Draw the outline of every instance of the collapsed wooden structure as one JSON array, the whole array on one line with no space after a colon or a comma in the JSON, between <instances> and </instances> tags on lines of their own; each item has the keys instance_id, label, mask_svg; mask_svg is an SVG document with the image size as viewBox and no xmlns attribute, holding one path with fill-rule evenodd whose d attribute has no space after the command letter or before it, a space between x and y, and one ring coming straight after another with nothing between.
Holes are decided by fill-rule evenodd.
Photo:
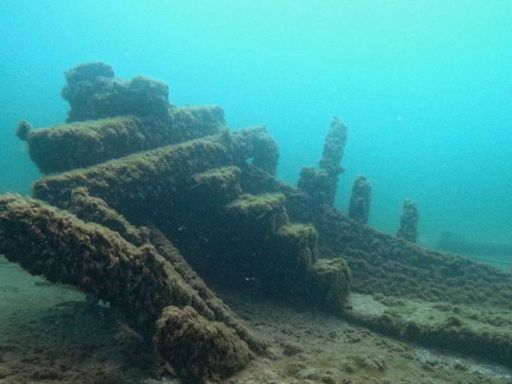
<instances>
[{"instance_id":1,"label":"collapsed wooden structure","mask_svg":"<svg viewBox=\"0 0 512 384\"><path fill-rule=\"evenodd\" d=\"M101 63L79 65L66 74L67 84L62 93L71 106L67 124L34 131L28 122L21 122L17 134L27 142L30 157L45 175L33 185L33 199L10 194L0 197L0 253L34 274L42 275L51 281L71 284L119 308L152 345L157 355L169 362L183 379L192 382L229 375L244 367L255 354L264 353L265 345L244 326L239 318L208 288L204 280L276 297L292 303L342 314L346 308L351 286L356 291L424 299L504 305L512 298L512 279L507 274L452 256L429 251L412 244L411 224L401 238L382 234L365 225L368 220L371 186L365 178L355 184L351 219L333 208L347 128L335 118L328 135L319 168L303 168L298 189L275 179L279 148L262 126L233 131L227 129L222 109L216 106L179 108L168 103L168 88L164 83L141 77L129 81L117 80L111 67ZM415 218L404 212L404 222L416 224Z\"/></svg>"}]
</instances>

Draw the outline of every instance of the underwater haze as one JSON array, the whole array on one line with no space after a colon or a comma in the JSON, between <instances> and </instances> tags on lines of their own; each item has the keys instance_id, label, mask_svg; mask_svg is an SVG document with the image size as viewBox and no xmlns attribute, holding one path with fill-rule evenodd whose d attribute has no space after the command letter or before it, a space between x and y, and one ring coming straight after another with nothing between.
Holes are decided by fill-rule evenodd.
<instances>
[{"instance_id":1,"label":"underwater haze","mask_svg":"<svg viewBox=\"0 0 512 384\"><path fill-rule=\"evenodd\" d=\"M69 106L57 97L64 83L63 71L83 62L102 61L111 64L119 77L130 78L141 73L168 82L172 104L217 104L224 107L228 123L233 129L263 122L281 147L278 177L294 184L302 166L316 166L332 116L339 116L349 128L337 205L346 212L353 180L360 174L368 176L373 186L370 225L389 233L397 231L402 204L406 197L417 201L420 210L419 241L432 246L442 231L454 232L478 241L512 243L512 0L453 1L227 0L116 1L2 0L0 4L0 72L2 79L0 126L0 193L15 191L27 194L38 173L21 141L13 134L18 120L27 119L36 127L52 125L64 120Z\"/></svg>"}]
</instances>

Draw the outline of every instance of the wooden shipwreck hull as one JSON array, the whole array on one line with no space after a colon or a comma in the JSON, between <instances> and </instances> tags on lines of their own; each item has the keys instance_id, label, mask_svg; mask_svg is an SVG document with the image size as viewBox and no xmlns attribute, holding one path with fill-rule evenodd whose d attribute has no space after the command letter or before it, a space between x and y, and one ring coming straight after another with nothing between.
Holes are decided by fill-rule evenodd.
<instances>
[{"instance_id":1,"label":"wooden shipwreck hull","mask_svg":"<svg viewBox=\"0 0 512 384\"><path fill-rule=\"evenodd\" d=\"M360 222L344 216L333 205L347 128L338 120L333 121L319 169L308 168L302 171L298 189L285 184L274 177L278 159L278 146L261 126L230 132L225 124L221 107L196 107L178 108L168 103L167 85L141 77L126 82L115 78L111 67L98 63L80 65L66 74L68 83L62 94L72 105L67 124L34 131L28 122L21 123L16 134L27 143L32 160L47 175L34 183L32 199L9 194L0 198L0 253L32 272L55 282L69 283L119 308L152 345L156 355L170 363L180 376L191 383L230 375L248 364L252 357L265 352L265 345L244 326L242 322L207 286L204 280L275 297L290 303L340 314L369 325L380 324L380 319L364 319L349 311L350 291L425 300L505 306L512 302L512 276L453 256L426 250L402 239L377 232ZM503 361L511 362L512 342L506 341ZM412 333L394 332L421 341ZM479 354L478 346L467 352Z\"/></svg>"}]
</instances>

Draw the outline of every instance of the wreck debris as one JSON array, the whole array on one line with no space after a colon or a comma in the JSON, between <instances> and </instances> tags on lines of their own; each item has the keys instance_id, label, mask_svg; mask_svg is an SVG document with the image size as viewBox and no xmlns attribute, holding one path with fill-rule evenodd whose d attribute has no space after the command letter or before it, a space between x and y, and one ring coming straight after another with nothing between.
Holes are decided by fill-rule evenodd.
<instances>
[{"instance_id":1,"label":"wreck debris","mask_svg":"<svg viewBox=\"0 0 512 384\"><path fill-rule=\"evenodd\" d=\"M345 260L339 257L329 259L325 258L316 260L313 264L312 279L312 284L313 288L310 292L310 300L322 303L330 303L332 308L341 298L344 309L351 290L352 278L352 273Z\"/></svg>"},{"instance_id":2,"label":"wreck debris","mask_svg":"<svg viewBox=\"0 0 512 384\"><path fill-rule=\"evenodd\" d=\"M116 78L112 67L103 63L87 63L79 65L65 73L67 84L62 91L62 97L69 102L71 108L68 115L67 122L83 121L117 116L132 115L142 117L151 116L165 119L168 114L168 87L165 83L143 77L137 77L129 81L124 81Z\"/></svg>"},{"instance_id":3,"label":"wreck debris","mask_svg":"<svg viewBox=\"0 0 512 384\"><path fill-rule=\"evenodd\" d=\"M194 299L195 294L169 264L149 245L137 247L126 241L117 233L100 226L86 223L66 212L46 205L39 201L14 195L6 195L0 198L0 238L1 252L8 260L18 262L31 273L44 276L51 281L60 282L77 286L85 292L93 294L100 299L111 303L125 312L137 325L151 328L165 306L170 304L181 305L189 305L200 300Z\"/></svg>"},{"instance_id":4,"label":"wreck debris","mask_svg":"<svg viewBox=\"0 0 512 384\"><path fill-rule=\"evenodd\" d=\"M328 134L319 168L303 168L297 189L282 183L274 177L279 156L278 146L261 126L234 132L226 130L222 108L215 107L176 108L168 102L168 86L142 77L127 81L116 79L111 67L100 62L78 66L66 74L68 83L62 94L71 105L68 124L43 130L31 130L29 124L19 124L18 137L27 141L32 158L43 172L66 172L45 177L34 184L33 195L42 201L9 195L0 198L0 252L34 274L42 274L50 280L72 284L118 307L180 376L192 383L223 377L243 368L254 354L266 348L201 279L270 295L295 303L342 313L352 285L357 292L375 293L435 301L509 305L512 295L512 278L508 275L453 256L433 252L367 227L371 186L365 177L355 181L349 219L333 208L346 138L346 126L335 118ZM416 238L417 211L403 222L415 225L403 235Z\"/></svg>"},{"instance_id":5,"label":"wreck debris","mask_svg":"<svg viewBox=\"0 0 512 384\"><path fill-rule=\"evenodd\" d=\"M71 193L71 199L67 202L63 202L62 207L73 213L81 220L98 224L118 233L127 241L137 246L148 244L153 245L163 258L170 262L186 283L196 291L216 320L224 322L234 329L249 346L252 350L260 352L264 350L264 345L252 335L246 327L242 325L235 315L208 287L200 277L196 274L173 244L155 227L150 228L136 227L131 224L120 214L109 206L102 199L90 196L86 188L76 188Z\"/></svg>"},{"instance_id":6,"label":"wreck debris","mask_svg":"<svg viewBox=\"0 0 512 384\"><path fill-rule=\"evenodd\" d=\"M351 218L362 224L366 225L368 221L370 209L372 187L370 182L366 176L361 175L356 178L353 185L351 198L348 213Z\"/></svg>"},{"instance_id":7,"label":"wreck debris","mask_svg":"<svg viewBox=\"0 0 512 384\"><path fill-rule=\"evenodd\" d=\"M239 183L240 169L230 164L248 157L259 158L262 148L251 143L264 141L264 131L257 128L195 140L134 155L89 168L46 177L35 183L33 195L58 206L74 197L78 188L86 188L88 192L125 216L132 222L151 222L177 243L195 267L204 272L207 276L230 280L239 287L247 285L246 278L258 280L262 290L293 301L301 298L311 304L322 306L336 312L341 311L349 291L349 277L344 264L339 266L343 280L315 280L313 264L317 257L316 230L291 225L284 207L284 195L257 195L241 194ZM321 290L337 291L338 296L331 295L328 302L318 297L311 301L306 293L314 286ZM318 286L325 283L339 284L330 288ZM197 204L199 198L206 199L203 204ZM284 264L275 266L276 260L281 260ZM278 275L282 269L287 277ZM215 255L208 258L203 255Z\"/></svg>"},{"instance_id":8,"label":"wreck debris","mask_svg":"<svg viewBox=\"0 0 512 384\"><path fill-rule=\"evenodd\" d=\"M140 218L140 214L160 216L164 206L175 207L181 196L189 193L188 188L198 183L191 177L207 170L239 163L250 157L254 159L266 158L265 153L267 148L257 143L268 142L269 138L264 129L257 127L188 141L180 144L167 146L150 151L142 152L87 168L49 176L35 182L33 190L34 196L55 205L68 199L72 190L78 187L86 187L90 194L106 201L108 205L125 215L129 220L137 222ZM269 145L268 150L274 151L274 147Z\"/></svg>"},{"instance_id":9,"label":"wreck debris","mask_svg":"<svg viewBox=\"0 0 512 384\"><path fill-rule=\"evenodd\" d=\"M193 175L192 178L195 184L191 188L191 193L197 201L204 201L204 204L208 205L215 204L224 204L238 197L242 192L239 181L241 170L235 166L226 166L212 169L199 173Z\"/></svg>"},{"instance_id":10,"label":"wreck debris","mask_svg":"<svg viewBox=\"0 0 512 384\"><path fill-rule=\"evenodd\" d=\"M259 195L243 194L237 199L226 205L225 209L228 216L228 220L232 222L236 221L238 226L248 229L254 228L259 233L263 233L265 236L277 231L281 227L289 222L288 216L284 207L285 199L284 195L280 194L263 194Z\"/></svg>"},{"instance_id":11,"label":"wreck debris","mask_svg":"<svg viewBox=\"0 0 512 384\"><path fill-rule=\"evenodd\" d=\"M329 188L327 191L328 202L330 205L334 205L336 195L339 173L340 175L343 171L342 167L340 166L343 156L347 138L347 128L342 121L335 117L331 123L330 129L326 137L322 157L320 161L319 167L327 172L329 183Z\"/></svg>"},{"instance_id":12,"label":"wreck debris","mask_svg":"<svg viewBox=\"0 0 512 384\"><path fill-rule=\"evenodd\" d=\"M177 143L214 134L227 129L224 115L224 111L222 107L214 105L207 105L205 106L191 106L171 108L169 112L169 129L170 131L168 140L162 140L159 145L154 147Z\"/></svg>"},{"instance_id":13,"label":"wreck debris","mask_svg":"<svg viewBox=\"0 0 512 384\"><path fill-rule=\"evenodd\" d=\"M84 195L83 189L123 215L132 223L153 223L174 240L196 267L209 275L226 276L233 272L230 278L239 286L247 285L246 278L255 279L270 293L293 300L299 297L314 305L324 306L336 312L341 311L348 292L349 277L340 264L340 272L345 280L336 286L317 288L337 291L338 297L330 296L330 303L320 299L312 300L299 287L309 292L311 287L327 283L338 283L337 279L315 281L313 265L317 257L315 230L296 231L289 221L284 206L284 196L243 194L239 185L240 169L235 166L252 158L252 163L270 174L274 173L278 157L277 146L262 127L254 127L231 133L227 132L135 154L87 168L45 177L34 184L34 196L66 209L77 210L62 204ZM291 276L276 278L277 269L271 268L277 259L283 260L283 272ZM243 254L251 255L255 252L248 245L261 249L258 257L251 256L247 261L235 260ZM203 255L216 255L214 265ZM311 259L303 264L301 253ZM225 239L231 239L228 251ZM126 223L121 233L127 234ZM310 242L303 241L311 236Z\"/></svg>"},{"instance_id":14,"label":"wreck debris","mask_svg":"<svg viewBox=\"0 0 512 384\"><path fill-rule=\"evenodd\" d=\"M467 354L487 359L491 356L494 361L499 362L509 367L512 365L512 337L506 321L487 322L493 311L489 308L475 307L474 304L452 306L446 303L430 302L422 300L394 299L380 295L373 295L378 298L378 302L370 295L354 294L352 298L353 310L347 313L347 317L350 321L373 330L393 337L397 339L410 341L428 346L461 351ZM510 315L509 310L502 311L499 317L504 321L506 314ZM428 313L427 317L419 313Z\"/></svg>"},{"instance_id":15,"label":"wreck debris","mask_svg":"<svg viewBox=\"0 0 512 384\"><path fill-rule=\"evenodd\" d=\"M326 204L319 204L313 197L301 190L283 183L249 164L242 168L240 184L246 193L284 193L286 210L291 222L313 223L318 233L319 249L322 256L333 258L341 256L349 266L352 273L351 291L370 294L379 294L433 301L444 301L456 304L461 303L473 304L477 302L482 304L509 307L512 297L512 276L496 269L472 262L463 258L426 249L359 224Z\"/></svg>"},{"instance_id":16,"label":"wreck debris","mask_svg":"<svg viewBox=\"0 0 512 384\"><path fill-rule=\"evenodd\" d=\"M400 228L397 233L397 236L411 242L415 243L417 236L417 226L419 218L419 214L417 206L413 201L407 199L404 201L402 213L400 219Z\"/></svg>"},{"instance_id":17,"label":"wreck debris","mask_svg":"<svg viewBox=\"0 0 512 384\"><path fill-rule=\"evenodd\" d=\"M302 169L299 177L298 186L313 197L319 202L328 204L333 206L335 201L339 176L343 171L340 164L343 157L345 144L347 139L347 128L340 119L334 117L327 135L325 141L322 157L319 164L319 168L315 168L307 167Z\"/></svg>"},{"instance_id":18,"label":"wreck debris","mask_svg":"<svg viewBox=\"0 0 512 384\"><path fill-rule=\"evenodd\" d=\"M151 242L163 257L170 262L176 270L182 277L188 285L192 287L198 294L215 316L215 320L224 323L236 331L236 332L249 346L252 351L259 353L265 350L265 344L251 333L248 328L243 325L237 317L231 310L205 283L190 266L182 255L178 250L165 236L161 231L154 227L150 231L150 238Z\"/></svg>"},{"instance_id":19,"label":"wreck debris","mask_svg":"<svg viewBox=\"0 0 512 384\"><path fill-rule=\"evenodd\" d=\"M31 132L32 128L32 126L28 121L24 120L23 120L19 122L16 130L16 134L19 139L23 141L27 141Z\"/></svg>"},{"instance_id":20,"label":"wreck debris","mask_svg":"<svg viewBox=\"0 0 512 384\"><path fill-rule=\"evenodd\" d=\"M28 143L29 153L33 161L43 173L60 172L76 168L81 168L124 156L132 153L180 142L216 133L225 128L224 113L220 107L208 107L178 108L174 109L166 120L149 117L119 116L60 125L44 129L31 130L24 133L23 138Z\"/></svg>"},{"instance_id":21,"label":"wreck debris","mask_svg":"<svg viewBox=\"0 0 512 384\"><path fill-rule=\"evenodd\" d=\"M106 201L108 205L125 215L129 220L136 219L141 213L157 215L161 214L161 199L171 204L183 190L182 186L191 182L191 176L209 169L230 164L230 153L220 136L192 140L181 144L159 148L151 151L142 152L87 168L49 176L38 181L34 184L33 191L34 196L55 205L64 200L68 200L72 190L78 187L85 187L92 196L99 197Z\"/></svg>"},{"instance_id":22,"label":"wreck debris","mask_svg":"<svg viewBox=\"0 0 512 384\"><path fill-rule=\"evenodd\" d=\"M298 187L307 193L320 203L329 203L329 198L328 193L330 186L330 182L328 173L325 170L312 167L305 167L301 169L299 178L298 183Z\"/></svg>"},{"instance_id":23,"label":"wreck debris","mask_svg":"<svg viewBox=\"0 0 512 384\"><path fill-rule=\"evenodd\" d=\"M121 235L124 239L137 246L140 246L148 242L147 238L148 234L141 229L136 227L130 223L120 214L109 206L104 200L90 195L86 188L75 188L71 193L70 199L67 201L64 200L55 205L65 209L74 214L80 219L86 222L93 222L104 226Z\"/></svg>"},{"instance_id":24,"label":"wreck debris","mask_svg":"<svg viewBox=\"0 0 512 384\"><path fill-rule=\"evenodd\" d=\"M199 106L178 108L168 103L168 86L164 83L139 77L127 82L116 78L111 67L101 62L80 65L66 73L67 84L62 91L63 96L71 106L67 123L44 129L31 130L30 124L23 120L18 126L17 135L22 140L27 141L30 155L34 162L43 173L59 172L92 165L133 153L206 136L217 133L225 129L224 110L217 106Z\"/></svg>"},{"instance_id":25,"label":"wreck debris","mask_svg":"<svg viewBox=\"0 0 512 384\"><path fill-rule=\"evenodd\" d=\"M244 162L247 160L251 160L252 164L272 175L275 175L279 156L279 149L277 144L268 134L264 126L253 126L245 129L233 132L232 136L226 135L226 138L232 137L234 139L232 143L235 154L239 154L238 157L237 162Z\"/></svg>"},{"instance_id":26,"label":"wreck debris","mask_svg":"<svg viewBox=\"0 0 512 384\"><path fill-rule=\"evenodd\" d=\"M184 276L149 243L137 247L123 239L119 234L99 225L87 223L66 212L46 205L36 200L12 195L6 195L0 198L0 253L5 254L8 260L19 263L32 274L43 275L51 281L75 285L85 292L114 305L124 313L138 329L149 335L154 335L155 348L163 353L177 346L185 352L192 350L203 350L207 345L209 360L201 362L199 379L224 375L231 372L226 366L220 363L228 350L233 351L228 364L239 369L246 365L253 355L248 345L258 346L261 352L262 345L241 326L234 329L230 326L238 321L224 309L220 309L212 293L208 295L208 302L203 301L204 292L200 293L201 283L196 281L194 286L186 282L191 280L190 273ZM198 320L193 329L187 330L189 338L180 338L179 333L171 334L174 329L162 329L162 323L170 322L169 308L184 308L185 313L193 313ZM171 359L175 370L191 369L190 361ZM181 272L187 271L183 258L180 265ZM225 319L218 318L216 313L220 313ZM173 344L166 346L165 342L170 340ZM209 303L214 303L214 310L210 308ZM240 336L247 339L247 344Z\"/></svg>"},{"instance_id":27,"label":"wreck debris","mask_svg":"<svg viewBox=\"0 0 512 384\"><path fill-rule=\"evenodd\" d=\"M214 231L209 238L209 242L213 243L212 252L219 264L210 267L216 275L229 279L232 283L242 288L250 282L258 286L260 291L294 302L323 308L336 313L341 313L349 293L350 277L346 264L340 260L338 264L331 264L329 272L317 266L319 256L317 231L310 225L290 223L285 207L285 196L278 194L244 195L226 206L226 217L221 219L223 229ZM232 239L229 251L222 247L222 241L227 235Z\"/></svg>"},{"instance_id":28,"label":"wreck debris","mask_svg":"<svg viewBox=\"0 0 512 384\"><path fill-rule=\"evenodd\" d=\"M156 325L156 330L153 341L156 350L165 360L169 361L179 375L184 379L185 383L196 383L205 378L222 378L230 375L245 367L253 356L246 344L241 343L236 334L223 323L209 321L202 316L193 308L189 306L178 308L174 306L164 308L162 315Z\"/></svg>"}]
</instances>

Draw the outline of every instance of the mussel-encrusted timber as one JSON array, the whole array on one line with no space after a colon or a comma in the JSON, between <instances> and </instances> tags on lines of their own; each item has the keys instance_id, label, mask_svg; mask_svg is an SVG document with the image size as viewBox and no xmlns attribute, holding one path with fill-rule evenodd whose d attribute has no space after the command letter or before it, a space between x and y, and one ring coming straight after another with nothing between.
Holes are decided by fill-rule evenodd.
<instances>
[{"instance_id":1,"label":"mussel-encrusted timber","mask_svg":"<svg viewBox=\"0 0 512 384\"><path fill-rule=\"evenodd\" d=\"M98 224L84 222L68 212L49 206L37 200L13 195L5 195L0 198L0 251L10 261L18 263L32 274L43 275L51 281L75 285L85 292L114 305L123 312L133 325L146 334L153 335L153 342L157 351L170 361L178 372L197 382L207 377L222 377L230 374L246 365L252 357L251 347L255 350L261 350L262 344L255 339L214 296L192 272L170 243L158 239L158 248L167 254L165 258L153 245L147 243L137 247L126 240L116 232ZM177 349L183 353L189 349L202 351L200 355L191 356L187 361L167 353ZM181 310L195 318L194 327L190 328L187 318L175 315ZM181 339L175 327L186 327L189 337ZM173 327L166 326L172 320ZM229 359L223 359L229 351ZM173 259L178 265L175 269Z\"/></svg>"}]
</instances>

